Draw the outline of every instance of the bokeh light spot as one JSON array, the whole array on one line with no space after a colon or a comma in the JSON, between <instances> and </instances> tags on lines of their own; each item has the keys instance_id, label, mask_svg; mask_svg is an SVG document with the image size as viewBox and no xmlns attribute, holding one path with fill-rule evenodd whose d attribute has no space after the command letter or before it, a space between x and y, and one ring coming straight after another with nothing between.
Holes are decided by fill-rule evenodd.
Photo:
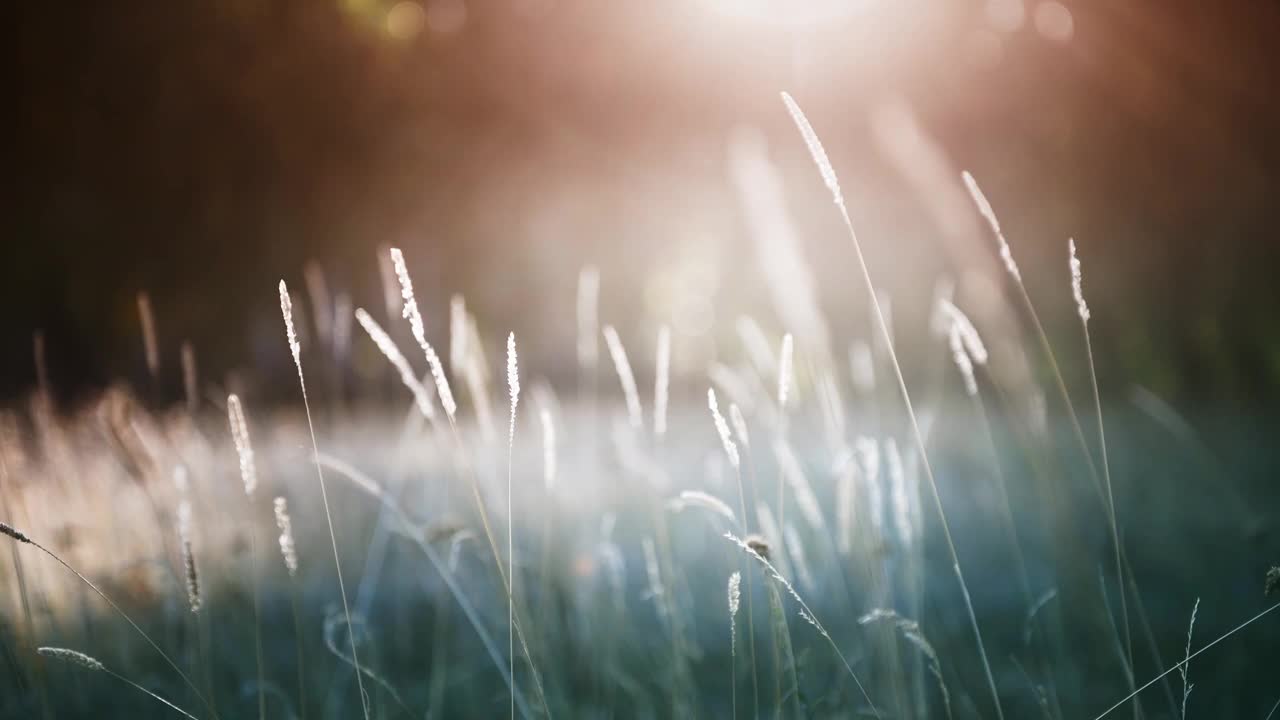
<instances>
[{"instance_id":1,"label":"bokeh light spot","mask_svg":"<svg viewBox=\"0 0 1280 720\"><path fill-rule=\"evenodd\" d=\"M423 8L416 2L409 0L403 0L391 7L387 14L386 22L388 33L394 38L401 40L410 40L419 35L423 28L426 18Z\"/></svg>"},{"instance_id":2,"label":"bokeh light spot","mask_svg":"<svg viewBox=\"0 0 1280 720\"><path fill-rule=\"evenodd\" d=\"M1074 20L1070 11L1062 4L1053 0L1041 3L1036 7L1034 15L1034 23L1037 30L1041 35L1053 41L1065 44L1072 39L1074 32Z\"/></svg>"}]
</instances>

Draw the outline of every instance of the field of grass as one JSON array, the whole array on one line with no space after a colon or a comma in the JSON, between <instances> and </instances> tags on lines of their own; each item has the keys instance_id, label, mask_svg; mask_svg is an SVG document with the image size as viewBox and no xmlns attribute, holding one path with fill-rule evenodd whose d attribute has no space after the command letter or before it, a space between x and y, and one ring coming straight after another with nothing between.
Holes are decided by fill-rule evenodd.
<instances>
[{"instance_id":1,"label":"field of grass","mask_svg":"<svg viewBox=\"0 0 1280 720\"><path fill-rule=\"evenodd\" d=\"M221 387L173 406L118 387L75 414L58 414L39 390L24 408L0 414L0 514L8 552L0 573L0 717L122 717L281 718L505 717L1269 718L1280 696L1280 613L1263 588L1268 567L1279 561L1272 417L1183 416L1149 392L1066 383L1055 353L1089 357L1088 310L1075 264L1075 334L1049 341L990 208L973 186L1006 265L1009 299L1024 327L1025 373L984 347L962 312L943 299L929 327L897 327L873 297L873 331L846 359L829 344L744 320L711 369L672 372L680 347L665 330L628 338L598 317L594 274L583 274L578 347L564 350L564 370L520 366L519 339L453 306L448 339L428 337L403 276L404 316L362 314L352 342L377 344L389 361L385 384L354 390L368 402L333 402L333 357L280 328L311 399L285 408L262 407ZM842 213L839 183L807 121L793 112ZM907 335L928 353L904 373L894 348Z\"/></svg>"}]
</instances>

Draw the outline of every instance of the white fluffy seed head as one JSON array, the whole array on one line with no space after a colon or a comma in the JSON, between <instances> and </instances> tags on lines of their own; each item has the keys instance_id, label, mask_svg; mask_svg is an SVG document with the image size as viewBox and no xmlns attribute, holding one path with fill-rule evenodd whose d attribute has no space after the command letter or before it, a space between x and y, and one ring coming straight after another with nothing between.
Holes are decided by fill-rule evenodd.
<instances>
[{"instance_id":1,"label":"white fluffy seed head","mask_svg":"<svg viewBox=\"0 0 1280 720\"><path fill-rule=\"evenodd\" d=\"M988 223L997 239L1000 257L1010 275L1021 283L1021 276L1017 265L1013 258L1007 241L1003 234L997 217L991 205L973 177L968 171L963 171L962 176L965 184L972 198L980 213Z\"/></svg>"},{"instance_id":2,"label":"white fluffy seed head","mask_svg":"<svg viewBox=\"0 0 1280 720\"><path fill-rule=\"evenodd\" d=\"M192 512L190 502L184 499L180 503L178 507L178 529L185 579L185 585L190 609L192 613L198 613L202 606L202 596L198 570L193 550L193 544L191 532L191 520Z\"/></svg>"},{"instance_id":3,"label":"white fluffy seed head","mask_svg":"<svg viewBox=\"0 0 1280 720\"><path fill-rule=\"evenodd\" d=\"M239 397L232 393L227 400L229 423L235 448L237 453L241 477L246 495L252 497L257 485L256 465L247 423Z\"/></svg>"},{"instance_id":4,"label":"white fluffy seed head","mask_svg":"<svg viewBox=\"0 0 1280 720\"><path fill-rule=\"evenodd\" d=\"M786 333L782 339L779 360L779 368L777 397L779 408L785 412L788 402L792 383L794 344L792 334Z\"/></svg>"},{"instance_id":5,"label":"white fluffy seed head","mask_svg":"<svg viewBox=\"0 0 1280 720\"><path fill-rule=\"evenodd\" d=\"M731 635L731 655L736 655L736 618L740 605L740 596L741 572L735 571L728 577L727 590L727 597L730 621Z\"/></svg>"},{"instance_id":6,"label":"white fluffy seed head","mask_svg":"<svg viewBox=\"0 0 1280 720\"><path fill-rule=\"evenodd\" d=\"M401 249L392 247L389 252L400 288L402 303L401 317L409 320L414 337L421 343L425 341L425 328L416 301L411 279Z\"/></svg>"},{"instance_id":7,"label":"white fluffy seed head","mask_svg":"<svg viewBox=\"0 0 1280 720\"><path fill-rule=\"evenodd\" d=\"M293 359L300 375L301 375L300 344L298 340L294 324L292 300L289 294L285 281L281 279L278 286L282 316L285 324L287 339Z\"/></svg>"},{"instance_id":8,"label":"white fluffy seed head","mask_svg":"<svg viewBox=\"0 0 1280 720\"><path fill-rule=\"evenodd\" d=\"M771 577L781 583L785 590L801 605L800 616L825 637L829 637L826 630L808 610L808 606L799 595L790 582L785 579L771 561L755 550L748 541L738 537L727 531L722 536L736 545L763 566Z\"/></svg>"},{"instance_id":9,"label":"white fluffy seed head","mask_svg":"<svg viewBox=\"0 0 1280 720\"><path fill-rule=\"evenodd\" d=\"M839 205L843 205L843 199L836 175L823 146L814 130L801 109L791 96L784 91L781 96L811 155L819 170L825 184L832 194L834 202Z\"/></svg>"},{"instance_id":10,"label":"white fluffy seed head","mask_svg":"<svg viewBox=\"0 0 1280 720\"><path fill-rule=\"evenodd\" d=\"M654 406L654 436L661 439L665 434L667 429L667 414L669 394L671 347L671 337L670 328L664 324L658 329L655 368Z\"/></svg>"},{"instance_id":11,"label":"white fluffy seed head","mask_svg":"<svg viewBox=\"0 0 1280 720\"><path fill-rule=\"evenodd\" d=\"M729 427L719 409L714 388L708 388L708 405L712 415L714 424L723 446L725 452L732 466L736 469L740 467L740 459L737 447L732 438Z\"/></svg>"},{"instance_id":12,"label":"white fluffy seed head","mask_svg":"<svg viewBox=\"0 0 1280 720\"><path fill-rule=\"evenodd\" d=\"M895 527L900 541L904 547L910 547L913 543L915 532L913 491L909 485L898 445L892 437L885 440L885 452L888 477L890 481L891 491L890 495Z\"/></svg>"},{"instance_id":13,"label":"white fluffy seed head","mask_svg":"<svg viewBox=\"0 0 1280 720\"><path fill-rule=\"evenodd\" d=\"M443 408L451 421L456 417L457 406L441 361L430 344L423 342L422 345Z\"/></svg>"},{"instance_id":14,"label":"white fluffy seed head","mask_svg":"<svg viewBox=\"0 0 1280 720\"><path fill-rule=\"evenodd\" d=\"M963 341L963 333L958 324L953 323L948 334L948 340L953 359L964 381L966 393L971 396L976 396L978 392L973 363Z\"/></svg>"},{"instance_id":15,"label":"white fluffy seed head","mask_svg":"<svg viewBox=\"0 0 1280 720\"><path fill-rule=\"evenodd\" d=\"M358 307L355 312L356 319L383 355L397 371L403 384L409 389L421 414L428 420L434 419L435 411L430 395L425 385L419 380L411 366L390 337L368 312Z\"/></svg>"},{"instance_id":16,"label":"white fluffy seed head","mask_svg":"<svg viewBox=\"0 0 1280 720\"><path fill-rule=\"evenodd\" d=\"M507 341L507 378L510 401L510 415L509 442L514 442L515 423L520 391L520 387L518 367L518 359L514 332L510 332Z\"/></svg>"},{"instance_id":17,"label":"white fluffy seed head","mask_svg":"<svg viewBox=\"0 0 1280 720\"><path fill-rule=\"evenodd\" d=\"M273 506L276 523L280 532L279 545L284 563L290 576L295 578L298 568L298 561L294 536L286 499L282 497L276 497L273 502Z\"/></svg>"},{"instance_id":18,"label":"white fluffy seed head","mask_svg":"<svg viewBox=\"0 0 1280 720\"><path fill-rule=\"evenodd\" d=\"M37 652L42 656L72 663L90 670L99 671L105 670L104 665L96 659L86 654L77 651L64 648L48 647L38 647Z\"/></svg>"},{"instance_id":19,"label":"white fluffy seed head","mask_svg":"<svg viewBox=\"0 0 1280 720\"><path fill-rule=\"evenodd\" d=\"M635 378L626 353L616 329L611 324L603 327L603 333L623 391L627 409L629 422L633 429L640 430L643 426L643 416Z\"/></svg>"},{"instance_id":20,"label":"white fluffy seed head","mask_svg":"<svg viewBox=\"0 0 1280 720\"><path fill-rule=\"evenodd\" d=\"M434 349L426 340L424 324L416 301L412 284L402 252L397 248L391 248L389 252L400 288L403 302L402 316L410 321L411 331L427 359L443 408L451 421L455 418L457 407L442 363Z\"/></svg>"},{"instance_id":21,"label":"white fluffy seed head","mask_svg":"<svg viewBox=\"0 0 1280 720\"><path fill-rule=\"evenodd\" d=\"M940 299L939 304L943 312L950 320L948 331L952 329L958 329L965 348L971 359L977 365L984 365L988 362L989 354L975 327L968 317L948 299Z\"/></svg>"},{"instance_id":22,"label":"white fluffy seed head","mask_svg":"<svg viewBox=\"0 0 1280 720\"><path fill-rule=\"evenodd\" d=\"M677 498L669 502L669 507L677 511L681 511L688 506L698 507L723 516L732 522L737 522L736 515L729 505L717 497L706 492L695 490L685 490L680 493Z\"/></svg>"},{"instance_id":23,"label":"white fluffy seed head","mask_svg":"<svg viewBox=\"0 0 1280 720\"><path fill-rule=\"evenodd\" d=\"M1083 322L1087 323L1091 316L1090 311L1083 295L1082 284L1082 271L1081 264L1077 256L1075 243L1073 237L1069 241L1069 264L1071 275L1072 289L1079 316Z\"/></svg>"},{"instance_id":24,"label":"white fluffy seed head","mask_svg":"<svg viewBox=\"0 0 1280 720\"><path fill-rule=\"evenodd\" d=\"M855 442L855 453L860 469L860 476L865 484L868 512L871 522L873 532L878 536L885 530L883 493L880 472L880 455L879 444L872 438L860 435Z\"/></svg>"},{"instance_id":25,"label":"white fluffy seed head","mask_svg":"<svg viewBox=\"0 0 1280 720\"><path fill-rule=\"evenodd\" d=\"M750 442L747 425L743 414L739 407L736 403L730 403L729 410L729 418L735 433L744 447L750 449Z\"/></svg>"}]
</instances>

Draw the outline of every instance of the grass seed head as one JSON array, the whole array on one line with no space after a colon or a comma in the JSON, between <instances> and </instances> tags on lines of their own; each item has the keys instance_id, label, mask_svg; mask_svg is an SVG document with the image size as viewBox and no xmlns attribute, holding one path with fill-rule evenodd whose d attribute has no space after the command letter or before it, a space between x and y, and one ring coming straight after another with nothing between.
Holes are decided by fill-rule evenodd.
<instances>
[{"instance_id":1,"label":"grass seed head","mask_svg":"<svg viewBox=\"0 0 1280 720\"><path fill-rule=\"evenodd\" d=\"M105 667L100 661L86 654L71 649L52 647L38 647L37 652L42 656L69 662L93 671L104 671Z\"/></svg>"},{"instance_id":2,"label":"grass seed head","mask_svg":"<svg viewBox=\"0 0 1280 720\"><path fill-rule=\"evenodd\" d=\"M27 535L8 524L0 521L0 534L6 535L20 542L29 544L32 542Z\"/></svg>"}]
</instances>

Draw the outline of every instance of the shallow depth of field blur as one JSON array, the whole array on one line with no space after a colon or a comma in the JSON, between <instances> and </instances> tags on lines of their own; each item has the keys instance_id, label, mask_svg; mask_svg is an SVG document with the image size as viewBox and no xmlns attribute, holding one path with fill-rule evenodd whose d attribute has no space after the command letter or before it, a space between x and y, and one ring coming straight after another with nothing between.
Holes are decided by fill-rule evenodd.
<instances>
[{"instance_id":1,"label":"shallow depth of field blur","mask_svg":"<svg viewBox=\"0 0 1280 720\"><path fill-rule=\"evenodd\" d=\"M1267 572L1280 563L1280 325L1273 195L1280 190L1280 103L1270 91L1280 8L1148 0L883 0L586 2L581 0L278 0L262 3L29 4L18 12L15 192L0 253L0 520L50 551L0 535L0 718L182 717L155 695L198 718L511 717L1280 718L1280 615ZM779 92L794 96L825 147L857 237L856 245ZM444 378L436 378L411 328L392 257L400 252ZM1019 271L1014 277L963 171L982 188ZM410 365L407 383L367 331L377 324ZM287 568L274 502L286 501L297 568ZM110 675L38 650L63 647L97 658ZM285 280L299 347L292 355L277 290ZM1086 325L1071 280L1068 237L1079 256ZM236 402L242 407L253 459L232 440ZM518 352L519 403L510 399L509 336ZM52 556L57 555L112 599L115 609ZM441 404L441 379L457 399L456 419ZM971 320L988 356L960 337ZM726 420L722 435L707 404L709 388ZM740 602L731 618L729 585L740 572ZM766 554L773 572L725 534Z\"/></svg>"}]
</instances>

